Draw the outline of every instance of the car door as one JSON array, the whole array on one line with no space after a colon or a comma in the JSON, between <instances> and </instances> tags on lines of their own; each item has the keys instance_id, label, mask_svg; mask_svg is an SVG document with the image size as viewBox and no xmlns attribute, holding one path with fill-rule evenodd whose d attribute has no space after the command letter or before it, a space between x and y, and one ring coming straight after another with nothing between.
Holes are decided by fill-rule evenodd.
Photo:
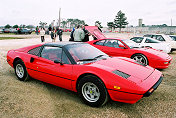
<instances>
[{"instance_id":1,"label":"car door","mask_svg":"<svg viewBox=\"0 0 176 118\"><path fill-rule=\"evenodd\" d=\"M110 56L118 56L129 57L129 49L126 48L126 47L121 41L112 39L107 39L105 43L104 44L103 52L104 52Z\"/></svg>"},{"instance_id":2,"label":"car door","mask_svg":"<svg viewBox=\"0 0 176 118\"><path fill-rule=\"evenodd\" d=\"M33 70L33 72L32 77L33 77L39 80L56 85L57 86L68 89L72 89L71 85L72 79L72 66L67 56L63 50L61 49L63 48L57 47L45 46L41 52L40 56L38 57L31 57L34 58L31 62L31 70ZM57 61L62 63L55 63L56 59Z\"/></svg>"}]
</instances>

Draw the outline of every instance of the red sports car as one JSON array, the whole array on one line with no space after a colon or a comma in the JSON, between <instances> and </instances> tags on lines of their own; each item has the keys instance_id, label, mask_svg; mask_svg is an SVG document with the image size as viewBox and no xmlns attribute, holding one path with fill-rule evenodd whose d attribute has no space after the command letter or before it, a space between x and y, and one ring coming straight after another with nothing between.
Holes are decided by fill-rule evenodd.
<instances>
[{"instance_id":1,"label":"red sports car","mask_svg":"<svg viewBox=\"0 0 176 118\"><path fill-rule=\"evenodd\" d=\"M135 61L131 59L123 57L110 57L106 54L94 47L86 43L66 42L60 42L58 43L52 43L40 44L23 48L8 51L7 56L7 63L14 68L17 78L22 81L25 81L31 77L54 85L77 92L83 101L87 104L91 106L96 107L100 106L106 103L109 98L113 100L128 103L135 103L144 96L148 96L158 87L161 82L163 78L161 72L151 67Z\"/></svg>"},{"instance_id":2,"label":"red sports car","mask_svg":"<svg viewBox=\"0 0 176 118\"><path fill-rule=\"evenodd\" d=\"M150 48L136 48L132 46L128 40L113 38L107 38L99 31L97 27L93 26L86 26L85 28L93 35L96 40L90 41L88 43L95 47L99 49L110 56L116 57L115 56L127 57L135 60L147 65L149 65L155 68L162 69L168 68L169 65L172 59L169 55L163 52Z\"/></svg>"}]
</instances>

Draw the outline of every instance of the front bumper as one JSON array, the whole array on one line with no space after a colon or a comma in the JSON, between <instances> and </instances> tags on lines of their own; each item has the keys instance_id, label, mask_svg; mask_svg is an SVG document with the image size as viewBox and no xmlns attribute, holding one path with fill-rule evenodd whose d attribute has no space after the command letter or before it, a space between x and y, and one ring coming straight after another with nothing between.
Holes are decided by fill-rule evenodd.
<instances>
[{"instance_id":1,"label":"front bumper","mask_svg":"<svg viewBox=\"0 0 176 118\"><path fill-rule=\"evenodd\" d=\"M148 64L151 66L158 69L164 69L168 68L168 67L171 63L172 57L168 56L166 60L162 61L164 60L150 60L152 61Z\"/></svg>"},{"instance_id":2,"label":"front bumper","mask_svg":"<svg viewBox=\"0 0 176 118\"><path fill-rule=\"evenodd\" d=\"M155 90L156 90L162 81L163 80L163 76L161 76L159 80L155 83L155 85L146 92L143 97L147 97L151 95L154 91Z\"/></svg>"},{"instance_id":3,"label":"front bumper","mask_svg":"<svg viewBox=\"0 0 176 118\"><path fill-rule=\"evenodd\" d=\"M108 90L108 92L110 96L110 97L113 101L117 101L121 102L128 103L132 104L135 103L143 97L149 96L150 95L155 91L162 81L163 80L163 76L162 76L161 72L160 72L157 70L155 70L149 77L142 82L137 85L141 87L142 87L144 91L141 94L135 93L126 92L117 90Z\"/></svg>"}]
</instances>

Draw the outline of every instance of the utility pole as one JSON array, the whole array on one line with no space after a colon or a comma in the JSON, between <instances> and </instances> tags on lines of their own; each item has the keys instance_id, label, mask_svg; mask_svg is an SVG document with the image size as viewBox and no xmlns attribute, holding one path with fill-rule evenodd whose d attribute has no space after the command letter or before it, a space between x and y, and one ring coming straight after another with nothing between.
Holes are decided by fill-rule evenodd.
<instances>
[{"instance_id":1,"label":"utility pole","mask_svg":"<svg viewBox=\"0 0 176 118\"><path fill-rule=\"evenodd\" d=\"M172 25L172 18L171 20L171 27Z\"/></svg>"},{"instance_id":2,"label":"utility pole","mask_svg":"<svg viewBox=\"0 0 176 118\"><path fill-rule=\"evenodd\" d=\"M60 18L61 12L61 8L59 8L59 17L58 21L59 23L58 22L59 26L60 28L61 20L61 16Z\"/></svg>"}]
</instances>

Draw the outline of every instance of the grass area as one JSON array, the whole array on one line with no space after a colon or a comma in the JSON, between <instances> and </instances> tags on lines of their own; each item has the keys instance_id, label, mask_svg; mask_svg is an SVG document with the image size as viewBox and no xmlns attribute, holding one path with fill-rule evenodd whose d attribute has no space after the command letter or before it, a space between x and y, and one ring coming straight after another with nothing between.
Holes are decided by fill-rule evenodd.
<instances>
[{"instance_id":1,"label":"grass area","mask_svg":"<svg viewBox=\"0 0 176 118\"><path fill-rule=\"evenodd\" d=\"M0 35L15 35L15 33L0 33Z\"/></svg>"},{"instance_id":2,"label":"grass area","mask_svg":"<svg viewBox=\"0 0 176 118\"><path fill-rule=\"evenodd\" d=\"M25 37L0 37L0 40L4 40L13 39L25 39Z\"/></svg>"}]
</instances>

